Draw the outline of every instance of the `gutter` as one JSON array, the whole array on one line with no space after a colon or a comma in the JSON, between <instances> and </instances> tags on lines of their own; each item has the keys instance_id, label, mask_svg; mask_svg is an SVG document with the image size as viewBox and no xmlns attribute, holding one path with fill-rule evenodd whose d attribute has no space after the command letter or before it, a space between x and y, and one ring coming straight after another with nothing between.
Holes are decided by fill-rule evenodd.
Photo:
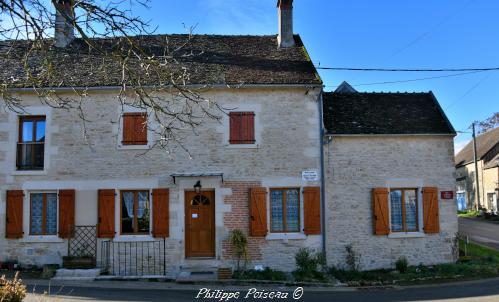
<instances>
[{"instance_id":1,"label":"gutter","mask_svg":"<svg viewBox=\"0 0 499 302\"><path fill-rule=\"evenodd\" d=\"M189 89L207 89L214 88L233 89L256 88L307 88L309 89L322 88L322 84L233 84L235 85L223 84L208 85L198 84L191 84L187 85L180 85L177 87L183 87ZM96 86L90 87L78 86L73 87L47 87L31 88L10 88L9 91L18 92L34 92L38 90L68 91L72 92L76 90L95 91L108 91L119 90L123 89L123 86ZM160 86L148 85L143 85L142 88L148 89L152 89L161 90L175 88L173 85ZM134 88L128 88L131 90Z\"/></svg>"},{"instance_id":2,"label":"gutter","mask_svg":"<svg viewBox=\"0 0 499 302\"><path fill-rule=\"evenodd\" d=\"M324 135L325 131L323 121L323 91L320 91L318 102L319 110L320 147L320 165L321 165L320 169L321 185L320 194L321 210L322 214L321 216L322 252L325 258L327 259L326 254L326 221L325 214L326 216L325 195L325 187L324 150Z\"/></svg>"},{"instance_id":3,"label":"gutter","mask_svg":"<svg viewBox=\"0 0 499 302\"><path fill-rule=\"evenodd\" d=\"M448 136L453 137L456 135L451 133L444 134L446 133L435 133L409 134L326 134L328 133L324 134L326 137L404 137L406 136L411 137L416 136L414 137L427 136Z\"/></svg>"}]
</instances>

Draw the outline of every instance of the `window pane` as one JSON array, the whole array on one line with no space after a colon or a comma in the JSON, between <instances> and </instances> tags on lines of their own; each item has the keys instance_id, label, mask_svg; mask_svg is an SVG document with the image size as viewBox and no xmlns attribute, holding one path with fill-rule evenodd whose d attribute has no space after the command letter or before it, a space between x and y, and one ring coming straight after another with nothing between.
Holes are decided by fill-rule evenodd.
<instances>
[{"instance_id":1,"label":"window pane","mask_svg":"<svg viewBox=\"0 0 499 302\"><path fill-rule=\"evenodd\" d=\"M282 232L283 230L283 210L282 206L283 192L278 190L271 190L270 203L271 201L271 231L274 232Z\"/></svg>"},{"instance_id":2,"label":"window pane","mask_svg":"<svg viewBox=\"0 0 499 302\"><path fill-rule=\"evenodd\" d=\"M299 190L295 189L286 191L286 217L287 231L292 232L299 232Z\"/></svg>"},{"instance_id":3,"label":"window pane","mask_svg":"<svg viewBox=\"0 0 499 302\"><path fill-rule=\"evenodd\" d=\"M400 190L390 191L391 223L391 230L394 231L402 231L403 228L402 223L402 194Z\"/></svg>"},{"instance_id":4,"label":"window pane","mask_svg":"<svg viewBox=\"0 0 499 302\"><path fill-rule=\"evenodd\" d=\"M406 216L406 226L407 230L405 231L417 231L417 204L416 191L414 190L408 190L404 191L405 196L404 196Z\"/></svg>"},{"instance_id":5,"label":"window pane","mask_svg":"<svg viewBox=\"0 0 499 302\"><path fill-rule=\"evenodd\" d=\"M47 209L46 210L46 234L50 235L54 235L57 234L57 194L53 193L49 193L51 194L46 194Z\"/></svg>"},{"instance_id":6,"label":"window pane","mask_svg":"<svg viewBox=\"0 0 499 302\"><path fill-rule=\"evenodd\" d=\"M25 142L29 142L33 141L33 122L31 121L23 121L22 124L22 141Z\"/></svg>"},{"instance_id":7,"label":"window pane","mask_svg":"<svg viewBox=\"0 0 499 302\"><path fill-rule=\"evenodd\" d=\"M43 208L43 194L41 193L37 193L35 194L31 194L31 209L30 213L31 217L31 221L30 234L36 235L37 234L42 234Z\"/></svg>"},{"instance_id":8,"label":"window pane","mask_svg":"<svg viewBox=\"0 0 499 302\"><path fill-rule=\"evenodd\" d=\"M133 233L133 218L134 214L133 209L134 211L134 192L122 192L122 222L121 220L122 233Z\"/></svg>"},{"instance_id":9,"label":"window pane","mask_svg":"<svg viewBox=\"0 0 499 302\"><path fill-rule=\"evenodd\" d=\"M149 226L150 216L149 205L149 201L148 197L149 193L148 191L140 191L142 192L138 192L138 209L137 213L138 227L138 232L142 232L147 233L149 232Z\"/></svg>"},{"instance_id":10,"label":"window pane","mask_svg":"<svg viewBox=\"0 0 499 302\"><path fill-rule=\"evenodd\" d=\"M39 142L44 142L45 140L45 121L37 121L36 124L36 141Z\"/></svg>"}]
</instances>

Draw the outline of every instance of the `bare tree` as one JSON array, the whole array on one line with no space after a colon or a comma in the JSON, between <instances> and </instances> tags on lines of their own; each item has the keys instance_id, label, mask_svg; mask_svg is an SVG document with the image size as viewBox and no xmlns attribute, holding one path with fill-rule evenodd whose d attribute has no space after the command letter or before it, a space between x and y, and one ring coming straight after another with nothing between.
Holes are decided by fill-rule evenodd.
<instances>
[{"instance_id":1,"label":"bare tree","mask_svg":"<svg viewBox=\"0 0 499 302\"><path fill-rule=\"evenodd\" d=\"M499 112L496 112L493 114L488 118L482 121L475 121L475 123L478 127L479 131L479 133L483 133L496 128L497 127L499 127Z\"/></svg>"},{"instance_id":2,"label":"bare tree","mask_svg":"<svg viewBox=\"0 0 499 302\"><path fill-rule=\"evenodd\" d=\"M182 133L187 129L194 131L206 119L220 119L224 111L217 103L204 98L200 91L208 86L192 86L190 68L193 58L202 54L203 50L190 47L192 27L187 35L176 37L174 41L166 36L152 36L154 31L149 22L133 14L132 8L136 6L149 7L149 0L121 0L111 1L88 0L0 0L0 60L4 60L3 68L8 68L8 73L0 71L0 97L9 110L20 112L24 110L23 99L15 92L21 89L34 90L43 103L58 109L76 110L83 124L84 136L88 139L86 128L88 121L84 104L88 99L90 86L116 86L116 97L121 107L130 106L147 110L156 127L152 129L157 136L156 145L171 151L172 144L187 149L182 142ZM68 43L51 38L56 25ZM72 69L89 68L84 73L87 77L74 76ZM16 76L12 77L12 70L16 70ZM92 83L93 78L102 82ZM69 27L63 28L61 22Z\"/></svg>"}]
</instances>

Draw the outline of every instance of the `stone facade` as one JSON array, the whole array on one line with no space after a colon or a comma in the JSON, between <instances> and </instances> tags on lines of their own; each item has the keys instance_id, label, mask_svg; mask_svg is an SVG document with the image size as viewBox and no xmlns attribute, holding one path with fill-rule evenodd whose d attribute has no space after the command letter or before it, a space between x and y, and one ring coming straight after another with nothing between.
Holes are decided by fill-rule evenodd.
<instances>
[{"instance_id":1,"label":"stone facade","mask_svg":"<svg viewBox=\"0 0 499 302\"><path fill-rule=\"evenodd\" d=\"M15 171L15 149L18 133L18 116L10 112L0 112L0 221L5 221L6 190L24 190L24 238L15 240L5 239L5 223L0 223L0 260L16 260L25 264L61 263L61 257L67 254L67 241L54 236L29 236L29 192L76 189L76 225L97 225L97 189L137 189L170 188L170 236L165 241L165 263L168 271L176 271L194 264L184 257L184 192L191 189L199 179L204 189L215 189L216 258L208 263L211 265L234 264L227 241L229 232L237 227L248 233L248 188L252 186L277 187L319 186L319 182L302 181L301 172L308 169L320 170L319 109L318 99L320 88L290 87L268 88L212 89L204 92L204 96L215 101L224 107L255 112L256 144L245 148L230 146L227 141L228 118L224 116L221 122L209 120L195 133L186 134L184 144L189 147L190 156L178 148L170 157L162 149L134 150L122 148L119 129L120 111L114 92L92 91L85 106L89 122L86 126L89 139L87 144L82 137L82 124L75 112L44 107L34 95L23 94L28 113L46 115L45 170L28 173ZM250 238L250 253L253 263L286 270L294 269L294 253L301 247L321 248L321 236L286 237ZM116 201L116 236L112 242L150 242L157 241L150 236L125 236L119 234L119 197ZM219 177L178 177L175 183L170 175L176 173L204 173L223 172L223 180ZM105 240L98 239L99 250Z\"/></svg>"},{"instance_id":2,"label":"stone facade","mask_svg":"<svg viewBox=\"0 0 499 302\"><path fill-rule=\"evenodd\" d=\"M425 234L422 230L422 206L419 207L420 232L397 234L392 233L387 236L373 236L373 218L371 200L371 190L378 187L393 188L421 188L427 186L438 187L439 191L454 191L454 157L452 136L391 136L333 136L325 146L326 202L326 227L327 256L329 264L341 268L346 268L346 245L352 245L354 251L360 256L358 263L360 269L365 270L394 267L394 263L404 255L411 265L423 264L428 265L455 261L454 242L457 230L456 205L454 200L439 200L440 226L440 234Z\"/></svg>"},{"instance_id":3,"label":"stone facade","mask_svg":"<svg viewBox=\"0 0 499 302\"><path fill-rule=\"evenodd\" d=\"M499 167L484 169L484 160L480 160L477 162L478 170L478 179L479 177L478 185L480 192L480 199L479 206L491 211L497 211L497 200L499 197ZM466 207L469 209L475 208L478 204L477 203L478 196L477 195L475 176L475 167L474 163L469 163L469 164L457 167L456 171L457 187L457 191L464 194L466 199ZM496 202L489 202L489 198L488 194L495 194L495 198Z\"/></svg>"}]
</instances>

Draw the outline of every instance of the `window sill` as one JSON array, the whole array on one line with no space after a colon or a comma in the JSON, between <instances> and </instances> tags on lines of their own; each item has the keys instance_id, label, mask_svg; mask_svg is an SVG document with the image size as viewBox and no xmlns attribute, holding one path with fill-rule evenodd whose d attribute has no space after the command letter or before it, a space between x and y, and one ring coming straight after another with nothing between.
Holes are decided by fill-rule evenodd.
<instances>
[{"instance_id":1,"label":"window sill","mask_svg":"<svg viewBox=\"0 0 499 302\"><path fill-rule=\"evenodd\" d=\"M390 233L388 236L388 238L394 238L392 239L403 238L421 238L425 237L425 233L421 232L402 232L400 233Z\"/></svg>"},{"instance_id":2,"label":"window sill","mask_svg":"<svg viewBox=\"0 0 499 302\"><path fill-rule=\"evenodd\" d=\"M147 150L151 149L151 145L147 144L148 145L125 145L119 144L117 147L118 150Z\"/></svg>"},{"instance_id":3,"label":"window sill","mask_svg":"<svg viewBox=\"0 0 499 302\"><path fill-rule=\"evenodd\" d=\"M47 175L47 171L45 170L16 170L12 172L11 175L16 176L32 176Z\"/></svg>"},{"instance_id":4,"label":"window sill","mask_svg":"<svg viewBox=\"0 0 499 302\"><path fill-rule=\"evenodd\" d=\"M304 234L300 233L270 233L266 236L266 240L304 240L308 237Z\"/></svg>"},{"instance_id":5,"label":"window sill","mask_svg":"<svg viewBox=\"0 0 499 302\"><path fill-rule=\"evenodd\" d=\"M65 239L60 238L56 235L30 235L26 237L21 239L20 238L20 242L25 243L63 243Z\"/></svg>"},{"instance_id":6,"label":"window sill","mask_svg":"<svg viewBox=\"0 0 499 302\"><path fill-rule=\"evenodd\" d=\"M257 143L253 144L226 144L225 147L229 149L257 149L259 148L259 144Z\"/></svg>"},{"instance_id":7,"label":"window sill","mask_svg":"<svg viewBox=\"0 0 499 302\"><path fill-rule=\"evenodd\" d=\"M116 236L113 240L115 242L148 242L157 241L150 235L118 235L120 236Z\"/></svg>"}]
</instances>

